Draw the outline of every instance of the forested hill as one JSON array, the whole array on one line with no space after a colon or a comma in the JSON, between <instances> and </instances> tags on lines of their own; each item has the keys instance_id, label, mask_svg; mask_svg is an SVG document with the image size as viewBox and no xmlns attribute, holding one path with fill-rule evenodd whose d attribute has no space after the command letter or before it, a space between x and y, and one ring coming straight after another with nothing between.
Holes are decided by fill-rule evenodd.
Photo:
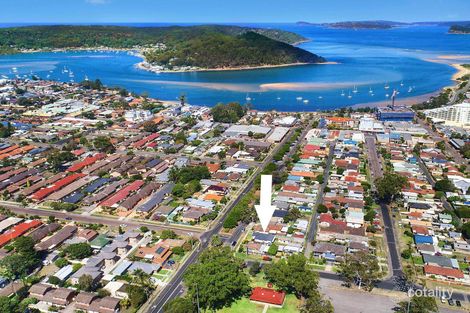
<instances>
[{"instance_id":1,"label":"forested hill","mask_svg":"<svg viewBox=\"0 0 470 313\"><path fill-rule=\"evenodd\" d=\"M466 25L454 25L450 27L449 32L449 33L454 34L470 34L470 24Z\"/></svg>"},{"instance_id":2,"label":"forested hill","mask_svg":"<svg viewBox=\"0 0 470 313\"><path fill-rule=\"evenodd\" d=\"M278 65L300 63L313 63L326 62L323 58L304 50L279 41L274 40L254 32L249 32L236 36L232 36L218 33L210 34L205 34L179 43L170 49L162 50L149 50L144 54L146 59L149 63L162 65L167 68L186 66L215 69L220 68L255 67L257 66Z\"/></svg>"},{"instance_id":3,"label":"forested hill","mask_svg":"<svg viewBox=\"0 0 470 313\"><path fill-rule=\"evenodd\" d=\"M241 35L250 31L258 33L272 39L290 44L294 44L307 39L293 32L272 29L248 28L235 26L215 25L191 26L151 27L96 26L79 26L55 25L53 26L37 26L6 28L0 28L0 45L6 47L14 47L18 49L72 48L80 48L106 46L112 48L131 48L138 46L153 45L157 43L173 44L207 34L213 34L215 33L236 36Z\"/></svg>"},{"instance_id":4,"label":"forested hill","mask_svg":"<svg viewBox=\"0 0 470 313\"><path fill-rule=\"evenodd\" d=\"M104 47L118 49L140 49L148 62L155 65L159 65L169 69L186 66L204 68L247 67L271 65L279 65L295 63L314 63L325 62L323 58L292 45L307 39L295 33L279 30L213 25L202 26L146 27L96 26L65 26L38 26L7 28L0 29L0 50L8 53L30 49L36 50L85 48L97 48Z\"/></svg>"}]
</instances>

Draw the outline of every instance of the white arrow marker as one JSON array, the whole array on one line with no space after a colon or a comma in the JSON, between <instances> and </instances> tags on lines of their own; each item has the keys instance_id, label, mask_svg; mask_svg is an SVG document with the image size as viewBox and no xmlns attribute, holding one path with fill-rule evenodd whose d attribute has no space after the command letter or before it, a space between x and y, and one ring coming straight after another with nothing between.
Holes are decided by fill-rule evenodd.
<instances>
[{"instance_id":1,"label":"white arrow marker","mask_svg":"<svg viewBox=\"0 0 470 313\"><path fill-rule=\"evenodd\" d=\"M255 206L256 211L262 227L265 232L276 208L275 206L271 205L272 183L272 175L262 175L261 178L260 202L260 204Z\"/></svg>"}]
</instances>

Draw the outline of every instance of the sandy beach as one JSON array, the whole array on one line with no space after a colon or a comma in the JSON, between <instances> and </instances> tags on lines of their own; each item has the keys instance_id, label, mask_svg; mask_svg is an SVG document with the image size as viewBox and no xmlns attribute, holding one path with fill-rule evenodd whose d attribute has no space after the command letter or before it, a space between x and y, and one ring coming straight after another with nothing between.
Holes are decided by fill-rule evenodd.
<instances>
[{"instance_id":1,"label":"sandy beach","mask_svg":"<svg viewBox=\"0 0 470 313\"><path fill-rule=\"evenodd\" d=\"M396 99L395 101L395 105L405 106L409 106L429 100L430 97L438 95L440 92L440 90L437 91L417 96L400 99ZM365 103L356 104L351 106L353 108L376 107L384 107L391 104L391 100L383 100L385 101L381 101Z\"/></svg>"},{"instance_id":2,"label":"sandy beach","mask_svg":"<svg viewBox=\"0 0 470 313\"><path fill-rule=\"evenodd\" d=\"M242 67L233 67L211 68L193 68L173 70L163 70L148 63L143 61L136 64L136 67L142 70L158 73L174 73L197 72L207 72L230 71L240 71L253 70L264 69L279 68L295 66L316 65L329 65L340 64L337 62L332 62L310 63L295 63L275 65L246 66Z\"/></svg>"}]
</instances>

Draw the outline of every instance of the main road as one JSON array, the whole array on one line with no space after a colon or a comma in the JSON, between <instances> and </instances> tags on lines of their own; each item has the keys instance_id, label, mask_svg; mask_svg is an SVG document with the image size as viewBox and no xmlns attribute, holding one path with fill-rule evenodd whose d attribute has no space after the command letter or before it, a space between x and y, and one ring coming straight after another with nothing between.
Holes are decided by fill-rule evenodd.
<instances>
[{"instance_id":1,"label":"main road","mask_svg":"<svg viewBox=\"0 0 470 313\"><path fill-rule=\"evenodd\" d=\"M137 228L144 226L152 230L159 231L167 229L172 230L178 234L186 236L190 233L198 238L202 235L205 229L198 228L191 226L187 226L170 224L146 222L145 220L136 219L130 220L122 220L115 218L103 216L83 215L71 212L57 211L33 207L26 207L19 203L4 201L0 201L0 206L18 214L26 214L32 216L41 216L45 217L52 216L58 219L67 220L83 223L94 224L102 224L114 227L122 225L133 228Z\"/></svg>"}]
</instances>

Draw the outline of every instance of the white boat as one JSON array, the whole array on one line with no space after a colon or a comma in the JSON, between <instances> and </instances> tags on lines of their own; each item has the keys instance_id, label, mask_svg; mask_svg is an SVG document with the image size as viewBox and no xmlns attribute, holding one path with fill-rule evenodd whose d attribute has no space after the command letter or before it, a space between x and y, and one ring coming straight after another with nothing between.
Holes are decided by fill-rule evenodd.
<instances>
[{"instance_id":1,"label":"white boat","mask_svg":"<svg viewBox=\"0 0 470 313\"><path fill-rule=\"evenodd\" d=\"M372 94L373 92L373 91L370 87L369 93Z\"/></svg>"},{"instance_id":2,"label":"white boat","mask_svg":"<svg viewBox=\"0 0 470 313\"><path fill-rule=\"evenodd\" d=\"M310 102L308 101L310 100L306 99L302 101L304 102L303 103L307 104Z\"/></svg>"},{"instance_id":3,"label":"white boat","mask_svg":"<svg viewBox=\"0 0 470 313\"><path fill-rule=\"evenodd\" d=\"M281 97L278 96L277 99L278 101L281 100Z\"/></svg>"},{"instance_id":4,"label":"white boat","mask_svg":"<svg viewBox=\"0 0 470 313\"><path fill-rule=\"evenodd\" d=\"M352 96L349 91L348 98L351 99L352 97Z\"/></svg>"},{"instance_id":5,"label":"white boat","mask_svg":"<svg viewBox=\"0 0 470 313\"><path fill-rule=\"evenodd\" d=\"M388 92L385 96L387 99L389 96Z\"/></svg>"},{"instance_id":6,"label":"white boat","mask_svg":"<svg viewBox=\"0 0 470 313\"><path fill-rule=\"evenodd\" d=\"M384 89L388 90L390 87L388 84L385 84Z\"/></svg>"},{"instance_id":7,"label":"white boat","mask_svg":"<svg viewBox=\"0 0 470 313\"><path fill-rule=\"evenodd\" d=\"M87 81L89 80L88 76L86 75L85 74L84 80Z\"/></svg>"},{"instance_id":8,"label":"white boat","mask_svg":"<svg viewBox=\"0 0 470 313\"><path fill-rule=\"evenodd\" d=\"M245 99L247 100L245 101L251 101L252 100L251 96L250 98L248 94Z\"/></svg>"},{"instance_id":9,"label":"white boat","mask_svg":"<svg viewBox=\"0 0 470 313\"><path fill-rule=\"evenodd\" d=\"M357 93L358 91L356 86L354 86L353 91L353 93Z\"/></svg>"},{"instance_id":10,"label":"white boat","mask_svg":"<svg viewBox=\"0 0 470 313\"><path fill-rule=\"evenodd\" d=\"M403 87L404 86L403 81L401 81L400 86Z\"/></svg>"},{"instance_id":11,"label":"white boat","mask_svg":"<svg viewBox=\"0 0 470 313\"><path fill-rule=\"evenodd\" d=\"M7 79L8 79L8 76L4 75L2 75L2 78Z\"/></svg>"},{"instance_id":12,"label":"white boat","mask_svg":"<svg viewBox=\"0 0 470 313\"><path fill-rule=\"evenodd\" d=\"M342 89L341 96L343 96L344 98L345 94L343 90Z\"/></svg>"},{"instance_id":13,"label":"white boat","mask_svg":"<svg viewBox=\"0 0 470 313\"><path fill-rule=\"evenodd\" d=\"M318 96L318 99L323 99L323 97L322 96Z\"/></svg>"},{"instance_id":14,"label":"white boat","mask_svg":"<svg viewBox=\"0 0 470 313\"><path fill-rule=\"evenodd\" d=\"M296 97L297 102L298 101L300 101L304 98L300 97Z\"/></svg>"},{"instance_id":15,"label":"white boat","mask_svg":"<svg viewBox=\"0 0 470 313\"><path fill-rule=\"evenodd\" d=\"M411 93L413 91L413 87L410 86L408 90L408 93Z\"/></svg>"}]
</instances>

